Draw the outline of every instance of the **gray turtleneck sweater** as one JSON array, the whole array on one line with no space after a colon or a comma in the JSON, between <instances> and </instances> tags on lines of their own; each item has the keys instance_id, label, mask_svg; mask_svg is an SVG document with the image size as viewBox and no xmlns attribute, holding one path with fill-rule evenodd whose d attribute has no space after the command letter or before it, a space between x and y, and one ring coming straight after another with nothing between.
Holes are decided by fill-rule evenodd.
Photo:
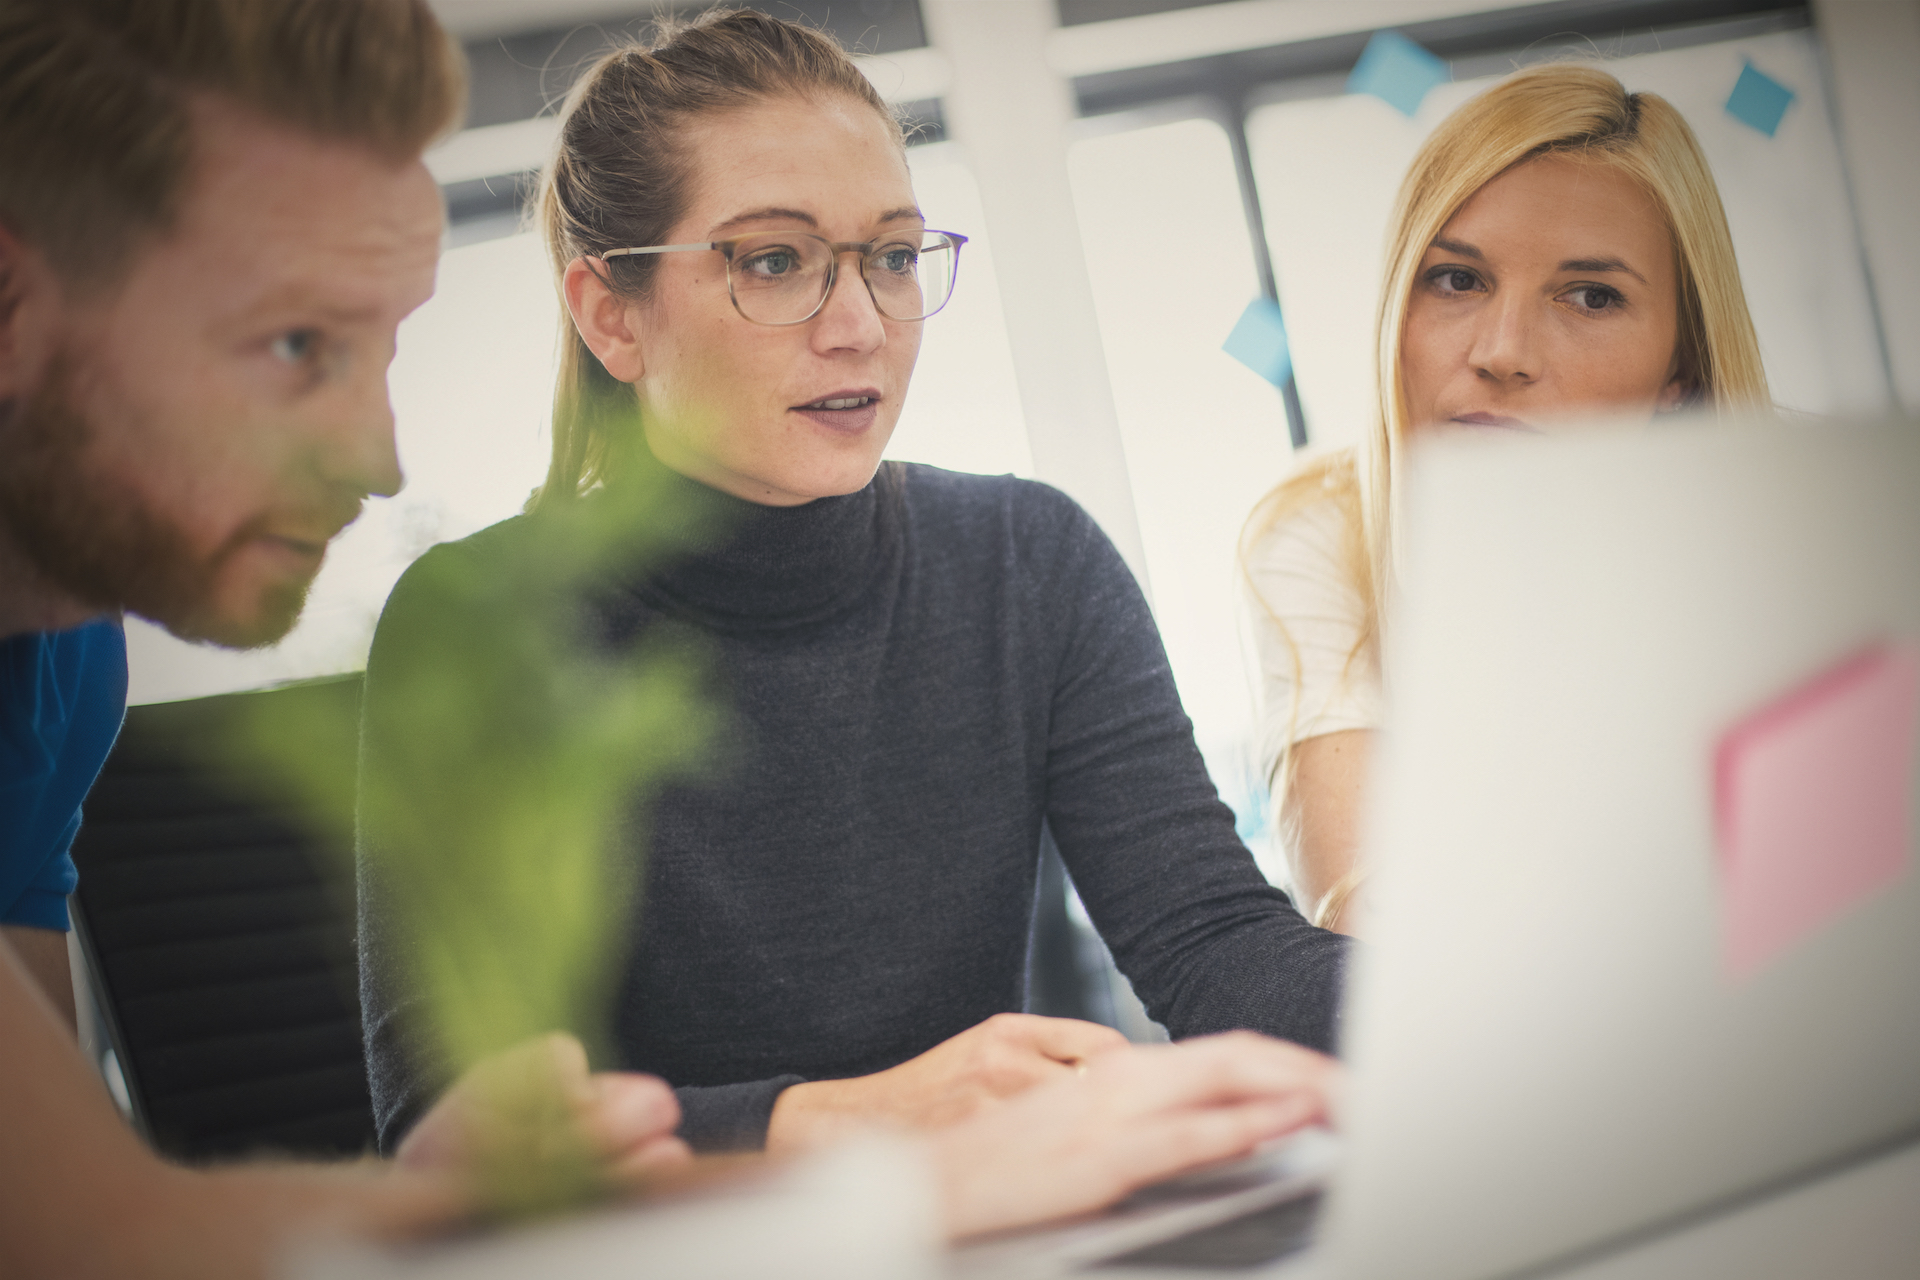
<instances>
[{"instance_id":1,"label":"gray turtleneck sweater","mask_svg":"<svg viewBox=\"0 0 1920 1280\"><path fill-rule=\"evenodd\" d=\"M1048 824L1092 919L1152 1016L1177 1038L1243 1027L1332 1050L1347 940L1309 925L1257 870L1203 766L1147 605L1124 562L1084 510L1045 484L889 463L864 491L793 508L766 508L724 497L729 535L720 546L594 596L585 606L598 641L622 647L658 626L692 632L709 647L733 718L728 767L702 785L671 788L653 805L643 902L613 1024L626 1067L661 1075L679 1090L685 1138L698 1150L758 1148L779 1091L802 1080L854 1077L896 1065L999 1012L1021 1009L1042 824ZM408 1058L398 1029L406 1007L377 903L362 902L363 998L370 1077L383 1149L392 1149L442 1084ZM377 725L384 650L405 622L411 577L459 556L478 570L528 533L521 517L430 552L397 586L368 662L368 725Z\"/></svg>"}]
</instances>

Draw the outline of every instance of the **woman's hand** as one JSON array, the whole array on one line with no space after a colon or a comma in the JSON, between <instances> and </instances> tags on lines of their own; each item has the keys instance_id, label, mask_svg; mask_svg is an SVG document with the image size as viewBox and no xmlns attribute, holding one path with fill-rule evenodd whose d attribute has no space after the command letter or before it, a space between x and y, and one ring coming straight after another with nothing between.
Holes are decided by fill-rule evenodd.
<instances>
[{"instance_id":1,"label":"woman's hand","mask_svg":"<svg viewBox=\"0 0 1920 1280\"><path fill-rule=\"evenodd\" d=\"M1328 1119L1330 1098L1342 1076L1336 1060L1295 1045L1246 1032L1236 1032L1170 1045L1141 1046L1091 1059L1084 1074L1068 1076L945 1130L934 1139L935 1162L948 1234L952 1239L1104 1208L1135 1189L1209 1163L1244 1155L1261 1143Z\"/></svg>"},{"instance_id":2,"label":"woman's hand","mask_svg":"<svg viewBox=\"0 0 1920 1280\"><path fill-rule=\"evenodd\" d=\"M772 1154L816 1145L852 1128L877 1126L911 1129L936 1129L965 1120L985 1107L1049 1081L1070 1076L1096 1058L1129 1047L1125 1037L1110 1028L1078 1020L1009 1013L997 1015L892 1069L853 1079L804 1083L783 1090L772 1112L766 1149Z\"/></svg>"},{"instance_id":3,"label":"woman's hand","mask_svg":"<svg viewBox=\"0 0 1920 1280\"><path fill-rule=\"evenodd\" d=\"M531 1040L468 1070L407 1135L396 1152L396 1164L404 1169L459 1173L467 1170L489 1123L498 1124L502 1117L487 1114L489 1082L503 1072L529 1072L549 1078L569 1107L571 1123L610 1181L629 1182L692 1158L687 1146L675 1135L681 1112L671 1087L656 1077L632 1073L590 1073L584 1048L573 1036L554 1034Z\"/></svg>"}]
</instances>

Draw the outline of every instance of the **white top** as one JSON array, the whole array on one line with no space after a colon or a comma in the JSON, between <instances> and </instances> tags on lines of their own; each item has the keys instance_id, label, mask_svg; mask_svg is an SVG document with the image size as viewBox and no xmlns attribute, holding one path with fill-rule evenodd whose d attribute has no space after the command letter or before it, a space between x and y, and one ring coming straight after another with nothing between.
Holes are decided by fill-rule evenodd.
<instances>
[{"instance_id":1,"label":"white top","mask_svg":"<svg viewBox=\"0 0 1920 1280\"><path fill-rule=\"evenodd\" d=\"M1261 755L1269 773L1286 746L1340 730L1379 728L1383 715L1382 687L1375 645L1360 646L1366 619L1365 602L1345 571L1346 517L1340 504L1330 497L1306 507L1267 530L1249 549L1247 567L1253 590L1249 606L1261 670ZM1296 649L1299 697L1295 702Z\"/></svg>"}]
</instances>

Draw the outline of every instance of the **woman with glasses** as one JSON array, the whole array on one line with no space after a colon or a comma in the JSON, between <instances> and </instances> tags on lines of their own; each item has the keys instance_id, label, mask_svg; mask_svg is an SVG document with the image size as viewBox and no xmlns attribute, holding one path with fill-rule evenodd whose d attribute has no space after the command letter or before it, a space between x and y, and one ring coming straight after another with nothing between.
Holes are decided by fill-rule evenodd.
<instances>
[{"instance_id":1,"label":"woman with glasses","mask_svg":"<svg viewBox=\"0 0 1920 1280\"><path fill-rule=\"evenodd\" d=\"M1298 896L1318 924L1351 932L1364 868L1355 857L1362 790L1381 713L1380 628L1393 562L1394 496L1407 442L1438 432L1550 432L1601 414L1630 423L1682 408L1749 409L1768 404L1767 385L1724 213L1707 161L1681 114L1653 93L1628 93L1617 79L1594 66L1551 64L1520 71L1459 108L1426 142L1403 181L1394 217L1378 322L1378 414L1358 447L1317 459L1278 486L1252 514L1243 547L1263 676L1265 754Z\"/></svg>"},{"instance_id":2,"label":"woman with glasses","mask_svg":"<svg viewBox=\"0 0 1920 1280\"><path fill-rule=\"evenodd\" d=\"M1049 826L1094 921L1154 1017L1180 1037L1240 1028L1331 1049L1346 942L1308 925L1258 873L1203 768L1143 596L1106 537L1072 500L1041 484L882 461L924 332L952 293L966 236L925 226L912 189L900 126L842 50L821 34L748 11L704 17L659 43L608 53L572 89L539 210L566 311L550 474L525 516L428 554L395 589L368 666L366 758L382 764L382 692L409 626L418 575L465 565L476 573L541 519L617 492L644 471L717 509L715 540L669 563L644 563L581 606L587 632L618 649L667 632L698 639L732 724L714 777L664 792L650 807L644 903L619 991L615 1036L626 1064L675 1084L695 1149L793 1148L855 1123L936 1129L1127 1046L1118 1033L1086 1023L1021 1015L1042 825ZM406 1004L376 900L364 914L367 1042L382 1142L390 1148L428 1104L439 1082L408 1057L399 1026ZM1129 1088L1166 1106L1260 1102L1176 1048ZM1222 1114L1192 1114L1213 1136L1136 1163L1141 1177L1235 1149L1300 1121L1270 1108L1228 1141Z\"/></svg>"}]
</instances>

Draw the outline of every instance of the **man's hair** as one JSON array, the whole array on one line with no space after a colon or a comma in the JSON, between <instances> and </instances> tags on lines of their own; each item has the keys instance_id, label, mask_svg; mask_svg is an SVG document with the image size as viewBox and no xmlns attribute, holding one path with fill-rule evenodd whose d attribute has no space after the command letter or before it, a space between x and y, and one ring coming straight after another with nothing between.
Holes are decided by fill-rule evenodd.
<instances>
[{"instance_id":1,"label":"man's hair","mask_svg":"<svg viewBox=\"0 0 1920 1280\"><path fill-rule=\"evenodd\" d=\"M177 212L193 159L192 105L196 96L211 95L320 137L359 144L398 161L415 156L458 123L465 96L465 60L422 0L0 0L0 223L41 252L70 283L92 283L118 270L148 237L168 231Z\"/></svg>"}]
</instances>

